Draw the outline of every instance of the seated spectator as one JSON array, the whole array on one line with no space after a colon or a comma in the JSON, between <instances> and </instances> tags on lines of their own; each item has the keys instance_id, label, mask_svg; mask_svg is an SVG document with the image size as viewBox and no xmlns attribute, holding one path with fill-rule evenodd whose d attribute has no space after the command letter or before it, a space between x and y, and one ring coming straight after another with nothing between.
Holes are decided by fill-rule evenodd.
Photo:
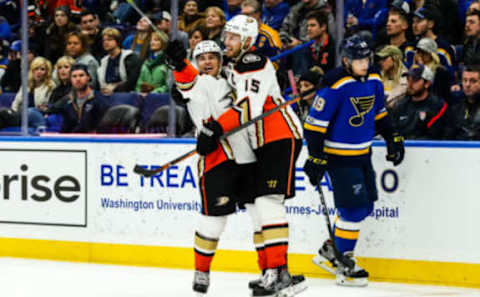
<instances>
[{"instance_id":1,"label":"seated spectator","mask_svg":"<svg viewBox=\"0 0 480 297\"><path fill-rule=\"evenodd\" d=\"M28 76L28 106L29 112L28 119L29 125L33 128L45 127L45 121L42 114L47 110L50 97L55 87L55 84L52 78L52 64L46 58L40 57L36 57L31 63ZM12 110L17 112L21 112L23 103L22 89L20 88L11 106Z\"/></svg>"},{"instance_id":2,"label":"seated spectator","mask_svg":"<svg viewBox=\"0 0 480 297\"><path fill-rule=\"evenodd\" d=\"M74 65L75 61L72 57L68 56L62 56L57 62L54 67L57 74L59 84L56 87L53 91L48 102L49 106L53 105L63 98L71 91L70 72L72 66Z\"/></svg>"},{"instance_id":3,"label":"seated spectator","mask_svg":"<svg viewBox=\"0 0 480 297\"><path fill-rule=\"evenodd\" d=\"M208 32L206 28L202 25L203 26L195 27L190 31L189 32L189 46L187 50L187 56L188 60L192 61L193 59L193 51L195 47L199 42L207 39L208 37Z\"/></svg>"},{"instance_id":4,"label":"seated spectator","mask_svg":"<svg viewBox=\"0 0 480 297\"><path fill-rule=\"evenodd\" d=\"M404 62L408 68L413 63L414 51L414 45L411 41L407 39L407 32L409 28L409 24L408 17L410 10L409 5L404 1L400 1L397 6L397 2L394 2L390 8L388 13L388 17L386 27L387 41L387 45L393 45L397 47L403 52Z\"/></svg>"},{"instance_id":5,"label":"seated spectator","mask_svg":"<svg viewBox=\"0 0 480 297\"><path fill-rule=\"evenodd\" d=\"M261 17L261 6L257 0L244 0L241 5L241 13L252 17L257 20L258 26L258 36L256 41L254 45L257 51L268 57L272 57L279 54L282 48L282 44L278 32L272 28L262 22ZM279 65L273 64L277 67Z\"/></svg>"},{"instance_id":6,"label":"seated spectator","mask_svg":"<svg viewBox=\"0 0 480 297\"><path fill-rule=\"evenodd\" d=\"M292 48L299 45L304 42L308 41L309 39L307 28L306 14L314 10L322 10L328 15L328 28L330 36L336 36L335 27L335 20L328 6L328 2L325 0L305 0L291 7L290 11L284 20L279 33L285 48Z\"/></svg>"},{"instance_id":7,"label":"seated spectator","mask_svg":"<svg viewBox=\"0 0 480 297\"><path fill-rule=\"evenodd\" d=\"M224 11L226 15L226 20L229 20L235 16L241 13L241 5L243 1L244 0L227 0L227 9L225 10Z\"/></svg>"},{"instance_id":8,"label":"seated spectator","mask_svg":"<svg viewBox=\"0 0 480 297\"><path fill-rule=\"evenodd\" d=\"M163 51L164 51L168 43L168 36L162 32L154 32L152 35L150 48L152 52L151 58L147 59L143 64L141 70L136 86L136 91L145 96L149 93L164 93L168 92L168 68L166 64L166 59Z\"/></svg>"},{"instance_id":9,"label":"seated spectator","mask_svg":"<svg viewBox=\"0 0 480 297\"><path fill-rule=\"evenodd\" d=\"M480 55L480 11L476 10L473 10L469 12L468 11L467 15L465 27L465 39L463 53L463 57L460 61L465 65L472 65L472 62L479 59Z\"/></svg>"},{"instance_id":10,"label":"seated spectator","mask_svg":"<svg viewBox=\"0 0 480 297\"><path fill-rule=\"evenodd\" d=\"M452 111L455 125L454 131L447 138L461 140L480 140L480 67L476 65L474 66L466 66L462 74L462 81L463 93L460 102L452 107Z\"/></svg>"},{"instance_id":11,"label":"seated spectator","mask_svg":"<svg viewBox=\"0 0 480 297\"><path fill-rule=\"evenodd\" d=\"M190 32L194 28L199 26L205 23L205 15L199 12L197 0L187 0L184 5L182 14L178 17L178 29L186 32Z\"/></svg>"},{"instance_id":12,"label":"seated spectator","mask_svg":"<svg viewBox=\"0 0 480 297\"><path fill-rule=\"evenodd\" d=\"M262 11L262 22L269 26L278 31L281 27L284 19L290 11L290 7L287 3L282 0L264 0Z\"/></svg>"},{"instance_id":13,"label":"seated spectator","mask_svg":"<svg viewBox=\"0 0 480 297\"><path fill-rule=\"evenodd\" d=\"M311 91L313 91L307 95L304 95L297 105L296 103L293 107L302 122L304 122L309 113L310 107L311 107L317 90L321 88L321 80L324 73L322 69L318 66L314 66L300 77L299 82L299 87L298 89L301 94ZM312 90L315 89L315 91Z\"/></svg>"},{"instance_id":14,"label":"seated spectator","mask_svg":"<svg viewBox=\"0 0 480 297\"><path fill-rule=\"evenodd\" d=\"M414 64L409 71L407 79L408 83L407 92L407 96L400 100L394 108L390 112L392 117L392 121L401 135L408 139L416 139L439 140L443 139L448 122L445 115L447 104L444 100L434 95L430 91L430 87L433 80L433 73L427 66Z\"/></svg>"},{"instance_id":15,"label":"seated spectator","mask_svg":"<svg viewBox=\"0 0 480 297\"><path fill-rule=\"evenodd\" d=\"M100 21L98 15L88 10L83 10L80 16L80 24L81 32L87 36L88 36L89 46L89 52L94 55L98 62L102 57L106 55L106 53L103 48Z\"/></svg>"},{"instance_id":16,"label":"seated spectator","mask_svg":"<svg viewBox=\"0 0 480 297\"><path fill-rule=\"evenodd\" d=\"M226 22L225 14L220 8L216 7L208 7L206 10L206 27L208 31L208 40L216 41L217 45L222 46L222 40L221 42L222 32L223 28Z\"/></svg>"},{"instance_id":17,"label":"seated spectator","mask_svg":"<svg viewBox=\"0 0 480 297\"><path fill-rule=\"evenodd\" d=\"M170 40L172 38L171 33L171 14L166 11L162 11L152 15L151 19L154 24L156 25L159 30L165 32L168 36ZM188 48L188 35L187 33L180 30L177 30L176 34L176 39L181 40L185 48Z\"/></svg>"},{"instance_id":18,"label":"seated spectator","mask_svg":"<svg viewBox=\"0 0 480 297\"><path fill-rule=\"evenodd\" d=\"M98 81L96 73L99 66L98 62L88 50L88 37L82 33L75 31L67 34L66 39L67 44L66 45L65 54L75 59L75 63L82 64L87 66L91 74L91 78L90 85L96 89Z\"/></svg>"},{"instance_id":19,"label":"seated spectator","mask_svg":"<svg viewBox=\"0 0 480 297\"><path fill-rule=\"evenodd\" d=\"M22 82L21 71L21 40L17 40L12 42L8 56L8 64L3 77L1 81L1 87L4 92L15 92L19 89ZM35 56L35 51L34 53L30 47L29 50L28 59L29 65Z\"/></svg>"},{"instance_id":20,"label":"seated spectator","mask_svg":"<svg viewBox=\"0 0 480 297\"><path fill-rule=\"evenodd\" d=\"M90 78L87 67L82 64L74 64L70 70L72 90L67 96L68 101L62 112L63 120L63 124L61 132L66 133L88 133L95 132L98 125L108 108L107 99L99 92L93 90L89 85Z\"/></svg>"},{"instance_id":21,"label":"seated spectator","mask_svg":"<svg viewBox=\"0 0 480 297\"><path fill-rule=\"evenodd\" d=\"M45 57L51 61L57 61L64 53L66 42L66 35L71 32L76 31L76 25L70 21L70 10L65 6L61 6L55 9L54 22L47 27L46 32L46 39L44 43L44 51Z\"/></svg>"},{"instance_id":22,"label":"seated spectator","mask_svg":"<svg viewBox=\"0 0 480 297\"><path fill-rule=\"evenodd\" d=\"M126 37L122 44L122 48L131 50L136 53L139 58L142 62L150 55L150 42L152 30L150 26L147 18L143 17L143 18L139 19L136 25L136 32L131 34Z\"/></svg>"},{"instance_id":23,"label":"seated spectator","mask_svg":"<svg viewBox=\"0 0 480 297\"><path fill-rule=\"evenodd\" d=\"M420 64L426 65L433 72L434 76L432 87L432 93L440 97L445 100L450 101L450 88L453 84L453 78L447 70L440 64L440 60L437 51L437 47L436 42L429 38L423 38L418 41L416 46L415 63Z\"/></svg>"},{"instance_id":24,"label":"seated spectator","mask_svg":"<svg viewBox=\"0 0 480 297\"><path fill-rule=\"evenodd\" d=\"M315 66L317 66L321 68L323 72L327 72L335 67L335 45L332 37L328 33L328 17L323 11L312 11L306 15L307 25L307 29L310 39L314 40L313 44L301 51L300 50L298 55L294 55L294 72L297 74L301 74L305 73L305 70Z\"/></svg>"},{"instance_id":25,"label":"seated spectator","mask_svg":"<svg viewBox=\"0 0 480 297\"><path fill-rule=\"evenodd\" d=\"M375 31L377 30L377 15L387 8L387 0L346 0L344 10L344 22L346 26L350 31L353 30L356 32L361 31L368 31L372 38L376 35Z\"/></svg>"},{"instance_id":26,"label":"seated spectator","mask_svg":"<svg viewBox=\"0 0 480 297\"><path fill-rule=\"evenodd\" d=\"M408 70L404 65L402 61L404 56L398 47L392 45L388 45L380 49L376 54L380 70L380 74L384 87L386 108L390 110L390 109L394 108L398 101L405 96L407 89L407 79L406 75Z\"/></svg>"},{"instance_id":27,"label":"seated spectator","mask_svg":"<svg viewBox=\"0 0 480 297\"><path fill-rule=\"evenodd\" d=\"M101 91L104 95L109 96L115 92L129 92L135 90L136 83L139 75L142 63L133 51L120 48L121 40L121 34L116 28L105 28L102 32L104 50L108 53L106 56L102 58L97 74Z\"/></svg>"},{"instance_id":28,"label":"seated spectator","mask_svg":"<svg viewBox=\"0 0 480 297\"><path fill-rule=\"evenodd\" d=\"M440 17L437 11L432 8L430 9L425 8L421 8L414 12L412 27L413 32L416 38L419 39L426 37L431 39L435 41L437 45L437 54L440 59L441 64L449 71L452 77L454 76L456 63L455 58L455 53L451 45L444 39L440 37L435 34L435 26L438 21Z\"/></svg>"}]
</instances>

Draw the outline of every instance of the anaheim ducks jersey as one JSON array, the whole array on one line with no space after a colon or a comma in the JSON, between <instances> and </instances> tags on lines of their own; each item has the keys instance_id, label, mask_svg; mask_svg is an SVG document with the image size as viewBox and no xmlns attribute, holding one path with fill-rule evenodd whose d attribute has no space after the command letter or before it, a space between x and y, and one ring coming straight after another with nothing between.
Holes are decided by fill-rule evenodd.
<instances>
[{"instance_id":1,"label":"anaheim ducks jersey","mask_svg":"<svg viewBox=\"0 0 480 297\"><path fill-rule=\"evenodd\" d=\"M327 86L317 92L308 116L304 124L304 129L324 134L323 152L339 156L360 156L369 154L371 145L375 132L375 121L385 117L387 113L384 104L384 91L380 76L376 73L370 72L364 81L356 79L340 67L326 74L324 82Z\"/></svg>"},{"instance_id":2,"label":"anaheim ducks jersey","mask_svg":"<svg viewBox=\"0 0 480 297\"><path fill-rule=\"evenodd\" d=\"M203 124L213 119L216 119L227 110L228 110L233 103L235 95L227 81L221 77L215 77L208 75L201 75L189 62L186 68L180 72L174 71L174 75L178 89L182 93L183 97L190 99L187 104L187 108L194 124L198 130L202 130ZM248 140L248 136L246 131L240 131L221 141L219 146L216 151L210 154L205 157L205 165L204 172L229 159L234 160L240 164L255 162L256 160Z\"/></svg>"},{"instance_id":3,"label":"anaheim ducks jersey","mask_svg":"<svg viewBox=\"0 0 480 297\"><path fill-rule=\"evenodd\" d=\"M222 126L224 131L228 131L268 111L285 102L282 96L276 77L276 71L270 60L265 56L251 52L244 54L235 64L230 63L226 68L228 83L235 88L237 96L234 106L221 116L218 121ZM301 124L297 116L290 106L288 106L268 116L252 125L247 127L251 145L255 150L267 143L289 138L302 139L303 135Z\"/></svg>"}]
</instances>

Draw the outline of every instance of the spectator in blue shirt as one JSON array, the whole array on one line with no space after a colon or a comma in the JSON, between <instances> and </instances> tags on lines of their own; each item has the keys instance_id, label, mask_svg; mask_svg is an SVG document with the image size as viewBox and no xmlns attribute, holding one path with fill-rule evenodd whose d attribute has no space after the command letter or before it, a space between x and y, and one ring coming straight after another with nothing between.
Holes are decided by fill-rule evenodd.
<instances>
[{"instance_id":1,"label":"spectator in blue shirt","mask_svg":"<svg viewBox=\"0 0 480 297\"><path fill-rule=\"evenodd\" d=\"M278 31L280 29L284 19L289 12L290 8L288 4L282 0L264 0L262 11L262 21L267 25Z\"/></svg>"}]
</instances>

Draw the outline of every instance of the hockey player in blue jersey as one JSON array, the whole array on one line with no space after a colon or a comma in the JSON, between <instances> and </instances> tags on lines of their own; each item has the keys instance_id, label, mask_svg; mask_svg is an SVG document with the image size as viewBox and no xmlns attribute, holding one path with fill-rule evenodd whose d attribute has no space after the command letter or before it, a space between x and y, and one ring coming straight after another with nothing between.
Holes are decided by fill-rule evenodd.
<instances>
[{"instance_id":1,"label":"hockey player in blue jersey","mask_svg":"<svg viewBox=\"0 0 480 297\"><path fill-rule=\"evenodd\" d=\"M344 40L341 47L342 66L331 71L324 76L323 83L326 87L318 91L304 125L304 135L308 146L309 156L304 166L304 170L312 185L318 185L326 170L332 183L337 216L334 222L334 238L337 249L343 255L353 260L353 251L358 238L362 221L370 214L377 199L377 191L375 181L375 174L371 161L371 142L376 133L381 134L387 143L387 160L392 162L396 166L402 162L404 155L403 138L395 132L384 105L384 88L379 76L371 67L371 51L366 42L355 35ZM368 272L357 265L351 269L336 260L331 241L327 240L319 250L318 254L314 259L314 263L336 275L337 285L364 286L368 284Z\"/></svg>"}]
</instances>

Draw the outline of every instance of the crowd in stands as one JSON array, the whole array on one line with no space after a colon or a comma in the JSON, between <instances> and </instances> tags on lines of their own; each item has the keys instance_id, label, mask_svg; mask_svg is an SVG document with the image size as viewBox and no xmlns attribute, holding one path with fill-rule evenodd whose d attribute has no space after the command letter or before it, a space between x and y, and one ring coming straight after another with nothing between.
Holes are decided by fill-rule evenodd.
<instances>
[{"instance_id":1,"label":"crowd in stands","mask_svg":"<svg viewBox=\"0 0 480 297\"><path fill-rule=\"evenodd\" d=\"M0 94L15 93L13 101L0 109L0 129L17 124L23 104L28 104L28 119L30 128L70 133L107 132L105 128L135 119L144 111L151 117L140 126L113 130L117 133L165 132L168 124L168 107L142 103L152 94L163 94L170 99L172 92L172 75L163 52L172 36L172 17L170 13L170 1L134 0L148 18L142 18L126 1L120 0L40 0L28 1L28 103L23 102L21 87L21 51L20 0L0 0ZM371 64L380 75L385 89L385 103L398 129L408 139L447 140L480 140L480 0L344 0L344 36L358 34L376 51ZM314 42L274 62L280 84L288 96L289 85L286 73L289 69L293 70L300 91L321 87L322 75L336 67L336 8L333 0L180 0L176 38L183 42L191 60L193 48L201 40L212 40L222 47L222 30L227 20L238 14L248 15L256 19L259 25L259 34L255 44L256 50L271 57L310 41ZM177 106L177 135L192 135L188 114L182 106ZM135 106L112 106L111 102L116 95L133 92L139 95ZM311 95L305 97L295 108L300 118L304 119L313 100Z\"/></svg>"}]
</instances>

